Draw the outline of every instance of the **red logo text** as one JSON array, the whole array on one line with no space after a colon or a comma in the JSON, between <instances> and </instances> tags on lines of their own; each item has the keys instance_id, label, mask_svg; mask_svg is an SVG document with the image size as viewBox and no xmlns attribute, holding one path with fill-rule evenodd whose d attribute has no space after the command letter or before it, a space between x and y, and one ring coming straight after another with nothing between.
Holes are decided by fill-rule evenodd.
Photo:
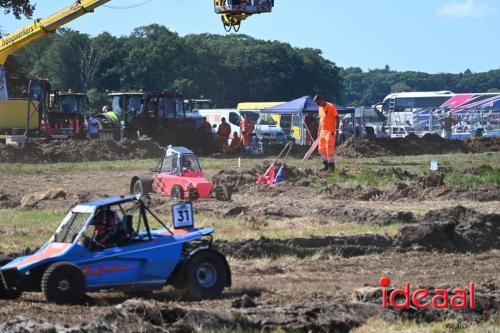
<instances>
[{"instance_id":1,"label":"red logo text","mask_svg":"<svg viewBox=\"0 0 500 333\"><path fill-rule=\"evenodd\" d=\"M408 309L412 307L419 309L425 309L431 307L438 309L445 309L449 308L458 309L466 309L464 308L474 309L475 305L475 286L474 282L470 282L468 288L458 288L451 291L444 289L435 289L432 294L428 289L420 289L412 290L409 282L405 283L404 289L386 289L391 285L391 280L387 277L383 277L379 279L379 284L382 288L382 307L387 309L389 305L396 309Z\"/></svg>"}]
</instances>

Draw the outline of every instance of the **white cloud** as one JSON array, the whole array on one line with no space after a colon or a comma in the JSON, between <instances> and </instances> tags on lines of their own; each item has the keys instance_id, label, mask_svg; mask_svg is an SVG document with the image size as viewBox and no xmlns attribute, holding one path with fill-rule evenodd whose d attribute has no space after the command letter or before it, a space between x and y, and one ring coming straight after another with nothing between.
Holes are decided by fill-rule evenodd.
<instances>
[{"instance_id":1,"label":"white cloud","mask_svg":"<svg viewBox=\"0 0 500 333\"><path fill-rule=\"evenodd\" d=\"M464 2L463 1L459 2L455 1L445 3L443 7L438 10L437 14L442 17L461 18L482 18L491 13L496 9L488 4L479 2L475 0L468 0Z\"/></svg>"}]
</instances>

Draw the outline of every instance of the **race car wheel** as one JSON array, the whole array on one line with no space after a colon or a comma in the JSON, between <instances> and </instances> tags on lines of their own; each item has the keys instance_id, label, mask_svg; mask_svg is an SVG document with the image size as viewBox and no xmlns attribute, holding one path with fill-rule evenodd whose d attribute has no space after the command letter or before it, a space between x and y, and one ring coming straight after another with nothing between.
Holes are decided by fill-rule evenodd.
<instances>
[{"instance_id":1,"label":"race car wheel","mask_svg":"<svg viewBox=\"0 0 500 333\"><path fill-rule=\"evenodd\" d=\"M145 194L144 192L143 185L141 181L142 180L137 180L134 184L133 189L133 193L136 198L141 199L143 198Z\"/></svg>"},{"instance_id":2,"label":"race car wheel","mask_svg":"<svg viewBox=\"0 0 500 333\"><path fill-rule=\"evenodd\" d=\"M42 290L47 300L47 301L59 304L73 304L82 301L85 291L85 277L79 267L69 262L58 262L49 266L43 275L41 284Z\"/></svg>"},{"instance_id":3,"label":"race car wheel","mask_svg":"<svg viewBox=\"0 0 500 333\"><path fill-rule=\"evenodd\" d=\"M8 286L8 289L5 288L4 281L0 280L0 299L7 299L11 300L19 298L19 297L22 293L22 291L16 287L14 287ZM6 256L0 256L0 267L4 266L11 262L13 258Z\"/></svg>"},{"instance_id":4,"label":"race car wheel","mask_svg":"<svg viewBox=\"0 0 500 333\"><path fill-rule=\"evenodd\" d=\"M184 192L183 188L179 185L174 185L172 188L171 194L171 198L176 200L179 201L184 199Z\"/></svg>"},{"instance_id":5,"label":"race car wheel","mask_svg":"<svg viewBox=\"0 0 500 333\"><path fill-rule=\"evenodd\" d=\"M220 254L212 250L204 250L193 255L186 264L184 272L184 283L182 287L185 295L191 299L196 299L213 298L219 296L225 288L230 273L228 272L225 264Z\"/></svg>"},{"instance_id":6,"label":"race car wheel","mask_svg":"<svg viewBox=\"0 0 500 333\"><path fill-rule=\"evenodd\" d=\"M230 201L231 199L231 192L229 188L226 185L222 184L220 185L218 185L215 190L216 199L220 201Z\"/></svg>"}]
</instances>

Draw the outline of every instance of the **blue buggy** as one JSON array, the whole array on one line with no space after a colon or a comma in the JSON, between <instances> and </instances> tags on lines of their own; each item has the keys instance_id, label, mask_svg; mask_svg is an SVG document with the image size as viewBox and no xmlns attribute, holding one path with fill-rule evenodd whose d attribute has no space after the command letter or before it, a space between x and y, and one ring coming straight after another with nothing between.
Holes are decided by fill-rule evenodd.
<instances>
[{"instance_id":1,"label":"blue buggy","mask_svg":"<svg viewBox=\"0 0 500 333\"><path fill-rule=\"evenodd\" d=\"M231 286L231 272L226 259L223 255L212 248L212 238L213 228L194 228L192 205L188 204L180 204L172 206L172 216L174 228L169 228L135 196L117 196L77 205L71 209L48 242L33 254L13 259L4 257L0 259L0 299L14 299L20 296L23 291L42 291L48 301L62 304L77 303L83 300L87 291L117 290L132 294L151 291L169 285L181 290L184 297L196 299L218 297L225 288ZM159 228L153 228L152 224L158 224Z\"/></svg>"}]
</instances>

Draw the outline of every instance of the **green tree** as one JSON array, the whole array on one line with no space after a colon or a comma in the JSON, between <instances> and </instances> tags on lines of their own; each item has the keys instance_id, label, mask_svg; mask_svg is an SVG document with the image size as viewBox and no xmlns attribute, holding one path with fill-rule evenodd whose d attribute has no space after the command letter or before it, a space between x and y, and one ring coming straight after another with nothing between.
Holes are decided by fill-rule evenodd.
<instances>
[{"instance_id":1,"label":"green tree","mask_svg":"<svg viewBox=\"0 0 500 333\"><path fill-rule=\"evenodd\" d=\"M5 14L13 13L16 18L19 19L23 16L29 18L32 16L35 6L31 4L29 0L0 0L0 8L2 8Z\"/></svg>"}]
</instances>

